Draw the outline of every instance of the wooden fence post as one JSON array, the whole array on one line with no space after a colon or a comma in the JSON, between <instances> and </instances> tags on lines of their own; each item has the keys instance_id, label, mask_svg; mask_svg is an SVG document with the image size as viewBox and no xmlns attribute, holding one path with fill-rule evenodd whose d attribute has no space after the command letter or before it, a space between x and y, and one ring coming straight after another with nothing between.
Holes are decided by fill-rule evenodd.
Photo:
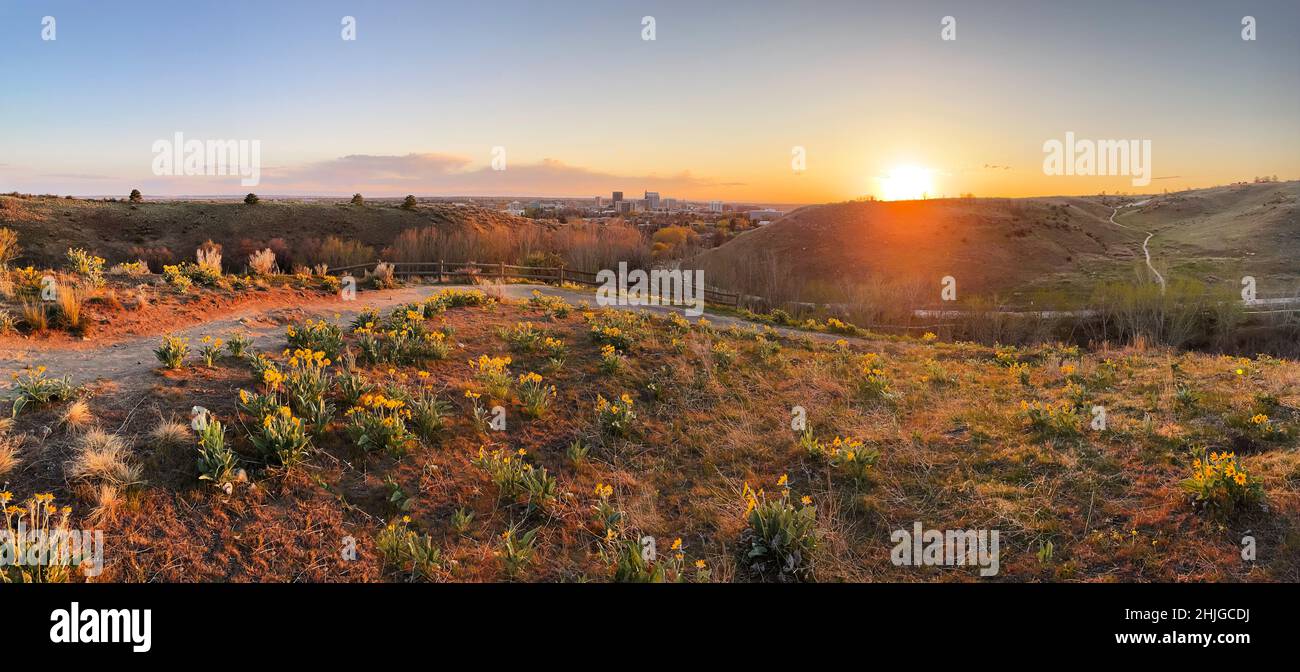
<instances>
[{"instance_id":1,"label":"wooden fence post","mask_svg":"<svg viewBox=\"0 0 1300 672\"><path fill-rule=\"evenodd\" d=\"M445 272L445 263L442 259L437 263L439 264L438 269L439 269L438 276L438 283L444 282Z\"/></svg>"},{"instance_id":2,"label":"wooden fence post","mask_svg":"<svg viewBox=\"0 0 1300 672\"><path fill-rule=\"evenodd\" d=\"M560 285L564 285L564 267L562 266L558 268L558 281Z\"/></svg>"},{"instance_id":3,"label":"wooden fence post","mask_svg":"<svg viewBox=\"0 0 1300 672\"><path fill-rule=\"evenodd\" d=\"M505 275L504 262L498 262L498 276L500 280L504 281Z\"/></svg>"}]
</instances>

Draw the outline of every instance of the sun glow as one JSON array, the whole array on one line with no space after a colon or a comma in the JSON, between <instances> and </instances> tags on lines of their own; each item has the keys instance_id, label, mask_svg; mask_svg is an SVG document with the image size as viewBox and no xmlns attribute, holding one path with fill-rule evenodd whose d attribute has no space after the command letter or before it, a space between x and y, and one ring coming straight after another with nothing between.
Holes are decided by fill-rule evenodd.
<instances>
[{"instance_id":1,"label":"sun glow","mask_svg":"<svg viewBox=\"0 0 1300 672\"><path fill-rule=\"evenodd\" d=\"M902 200L915 200L925 198L934 193L934 186L931 179L932 171L918 166L906 165L892 167L887 176L879 179L881 190L880 198L887 201Z\"/></svg>"}]
</instances>

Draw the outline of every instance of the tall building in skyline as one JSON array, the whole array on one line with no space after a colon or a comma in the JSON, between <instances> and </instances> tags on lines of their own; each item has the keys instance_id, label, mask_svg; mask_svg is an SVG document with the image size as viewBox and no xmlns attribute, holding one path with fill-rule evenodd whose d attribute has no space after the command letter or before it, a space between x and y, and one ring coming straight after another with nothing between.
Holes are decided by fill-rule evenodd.
<instances>
[{"instance_id":1,"label":"tall building in skyline","mask_svg":"<svg viewBox=\"0 0 1300 672\"><path fill-rule=\"evenodd\" d=\"M723 205L722 201L716 200L711 200L708 207L710 212L723 212Z\"/></svg>"},{"instance_id":2,"label":"tall building in skyline","mask_svg":"<svg viewBox=\"0 0 1300 672\"><path fill-rule=\"evenodd\" d=\"M658 210L660 205L660 193L647 191L645 193L646 208L651 211Z\"/></svg>"},{"instance_id":3,"label":"tall building in skyline","mask_svg":"<svg viewBox=\"0 0 1300 672\"><path fill-rule=\"evenodd\" d=\"M623 200L623 191L612 191L612 202L616 205Z\"/></svg>"}]
</instances>

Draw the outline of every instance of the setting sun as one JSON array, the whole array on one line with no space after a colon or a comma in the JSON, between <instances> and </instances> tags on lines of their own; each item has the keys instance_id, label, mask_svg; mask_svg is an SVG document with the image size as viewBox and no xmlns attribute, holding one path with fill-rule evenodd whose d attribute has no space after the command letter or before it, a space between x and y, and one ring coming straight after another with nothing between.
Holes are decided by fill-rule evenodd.
<instances>
[{"instance_id":1,"label":"setting sun","mask_svg":"<svg viewBox=\"0 0 1300 672\"><path fill-rule=\"evenodd\" d=\"M885 178L879 178L881 189L880 199L892 201L897 200L915 200L925 198L932 193L934 189L931 177L932 171L916 166L907 165L893 167Z\"/></svg>"}]
</instances>

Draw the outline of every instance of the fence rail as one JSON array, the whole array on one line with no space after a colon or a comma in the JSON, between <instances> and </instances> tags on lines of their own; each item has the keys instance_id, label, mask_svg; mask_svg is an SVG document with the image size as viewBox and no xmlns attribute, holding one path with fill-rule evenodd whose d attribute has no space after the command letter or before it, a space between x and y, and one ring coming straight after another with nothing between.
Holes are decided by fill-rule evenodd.
<instances>
[{"instance_id":1,"label":"fence rail","mask_svg":"<svg viewBox=\"0 0 1300 672\"><path fill-rule=\"evenodd\" d=\"M567 282L587 286L599 286L598 273L589 271L560 267L524 266L500 263L456 262L437 261L433 262L386 262L393 266L395 277L434 277L438 283L449 282L457 278L468 279L494 277L503 281L508 278L563 283ZM705 302L736 308L740 303L740 294L726 292L705 286L703 293ZM381 262L375 262L328 268L327 273L341 276L361 271L370 272Z\"/></svg>"}]
</instances>

